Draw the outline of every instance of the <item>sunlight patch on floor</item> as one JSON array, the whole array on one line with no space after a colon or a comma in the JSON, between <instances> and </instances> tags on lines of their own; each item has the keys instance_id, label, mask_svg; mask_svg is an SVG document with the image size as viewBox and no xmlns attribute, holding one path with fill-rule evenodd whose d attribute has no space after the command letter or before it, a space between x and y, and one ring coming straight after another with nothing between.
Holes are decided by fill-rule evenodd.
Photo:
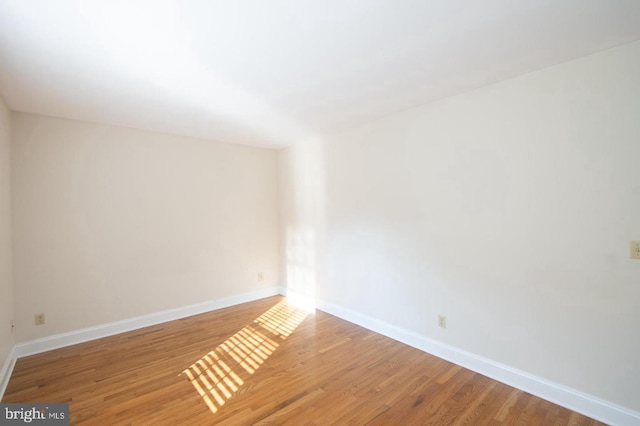
<instances>
[{"instance_id":1,"label":"sunlight patch on floor","mask_svg":"<svg viewBox=\"0 0 640 426\"><path fill-rule=\"evenodd\" d=\"M290 305L284 299L254 320L253 324L244 327L182 372L189 380L212 412L216 413L240 388L244 383L243 376L247 377L255 372L276 350L283 343L273 339L284 340L293 333L298 326L307 316L309 312Z\"/></svg>"},{"instance_id":2,"label":"sunlight patch on floor","mask_svg":"<svg viewBox=\"0 0 640 426\"><path fill-rule=\"evenodd\" d=\"M283 301L279 303L257 318L254 322L261 325L265 328L283 339L289 336L308 314L309 313L297 307L290 305Z\"/></svg>"}]
</instances>

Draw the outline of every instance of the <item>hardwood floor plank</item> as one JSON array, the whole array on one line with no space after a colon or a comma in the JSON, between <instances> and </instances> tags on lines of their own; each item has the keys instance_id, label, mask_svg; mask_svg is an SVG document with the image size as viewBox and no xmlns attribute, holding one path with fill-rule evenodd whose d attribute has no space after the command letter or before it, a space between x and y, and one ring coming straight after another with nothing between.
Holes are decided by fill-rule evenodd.
<instances>
[{"instance_id":1,"label":"hardwood floor plank","mask_svg":"<svg viewBox=\"0 0 640 426\"><path fill-rule=\"evenodd\" d=\"M438 358L322 312L309 314L287 304L281 296L256 301L19 359L9 382L2 402L69 402L70 420L73 425L209 425L280 424L303 425L345 424L362 425L416 424L459 425L501 424L590 425L598 422Z\"/></svg>"}]
</instances>

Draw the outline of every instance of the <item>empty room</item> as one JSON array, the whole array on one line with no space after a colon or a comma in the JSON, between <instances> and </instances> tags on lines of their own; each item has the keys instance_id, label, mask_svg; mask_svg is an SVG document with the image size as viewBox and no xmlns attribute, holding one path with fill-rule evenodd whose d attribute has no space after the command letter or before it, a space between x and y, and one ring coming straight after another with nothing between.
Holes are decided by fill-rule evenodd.
<instances>
[{"instance_id":1,"label":"empty room","mask_svg":"<svg viewBox=\"0 0 640 426\"><path fill-rule=\"evenodd\" d=\"M154 1L0 0L0 424L119 425L342 425L640 425L640 2L636 0L323 0Z\"/></svg>"}]
</instances>

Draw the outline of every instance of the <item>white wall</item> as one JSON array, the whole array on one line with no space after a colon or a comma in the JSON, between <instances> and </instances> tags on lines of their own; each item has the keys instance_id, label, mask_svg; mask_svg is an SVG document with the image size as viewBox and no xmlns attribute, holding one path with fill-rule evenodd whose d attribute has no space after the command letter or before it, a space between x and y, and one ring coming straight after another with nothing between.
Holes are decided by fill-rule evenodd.
<instances>
[{"instance_id":1,"label":"white wall","mask_svg":"<svg viewBox=\"0 0 640 426\"><path fill-rule=\"evenodd\" d=\"M13 201L16 334L18 342L279 285L278 262L277 156L274 151L107 126L14 113L12 119ZM34 313L46 313L46 325L34 326ZM264 272L265 280L258 283L257 272Z\"/></svg>"},{"instance_id":2,"label":"white wall","mask_svg":"<svg viewBox=\"0 0 640 426\"><path fill-rule=\"evenodd\" d=\"M629 259L629 240L640 238L640 43L635 43L529 74L385 118L354 130L329 137L320 143L304 144L280 152L282 253L307 253L307 257L286 255L282 269L289 286L305 291L304 279L294 274L302 258L318 298L635 410L640 410L640 338L640 261ZM447 329L438 328L436 318L439 313L447 315ZM310 169L304 165L315 156L320 165Z\"/></svg>"},{"instance_id":3,"label":"white wall","mask_svg":"<svg viewBox=\"0 0 640 426\"><path fill-rule=\"evenodd\" d=\"M312 300L316 298L316 288L325 270L324 258L325 218L325 204L324 147L322 141L317 140L308 142L293 149L279 150L278 165L281 239L280 264L282 276L288 290Z\"/></svg>"},{"instance_id":4,"label":"white wall","mask_svg":"<svg viewBox=\"0 0 640 426\"><path fill-rule=\"evenodd\" d=\"M12 258L11 208L11 189L10 180L11 176L10 153L10 113L4 102L0 98L0 371L14 345L14 340L11 328L11 322L13 318L14 305Z\"/></svg>"}]
</instances>

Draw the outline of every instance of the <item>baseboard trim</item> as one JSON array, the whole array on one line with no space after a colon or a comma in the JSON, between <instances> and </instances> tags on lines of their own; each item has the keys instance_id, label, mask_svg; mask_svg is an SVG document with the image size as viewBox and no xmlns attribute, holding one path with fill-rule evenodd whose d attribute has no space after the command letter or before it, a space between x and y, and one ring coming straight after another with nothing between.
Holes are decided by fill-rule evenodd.
<instances>
[{"instance_id":1,"label":"baseboard trim","mask_svg":"<svg viewBox=\"0 0 640 426\"><path fill-rule=\"evenodd\" d=\"M197 304L182 307L163 311L123 320L46 337L21 343L15 345L14 358L19 358L44 352L113 335L182 318L207 312L276 295L282 294L282 289L277 286L254 291Z\"/></svg>"},{"instance_id":2,"label":"baseboard trim","mask_svg":"<svg viewBox=\"0 0 640 426\"><path fill-rule=\"evenodd\" d=\"M536 376L429 338L411 331L401 328L331 303L316 300L316 308L330 314L416 348L481 374L592 418L610 425L629 426L640 424L640 413Z\"/></svg>"},{"instance_id":3,"label":"baseboard trim","mask_svg":"<svg viewBox=\"0 0 640 426\"><path fill-rule=\"evenodd\" d=\"M444 359L479 373L610 425L631 426L640 424L640 413L522 371L443 343L400 327L395 326L332 303L316 300L315 304L317 309ZM264 298L280 294L291 296L296 294L281 287L269 288L142 316L16 344L10 352L0 370L0 401L4 394L17 358L31 355L129 331Z\"/></svg>"},{"instance_id":4,"label":"baseboard trim","mask_svg":"<svg viewBox=\"0 0 640 426\"><path fill-rule=\"evenodd\" d=\"M14 367L17 358L15 354L15 344L9 353L6 358L0 370L0 400L1 402L3 397L6 389Z\"/></svg>"}]
</instances>

